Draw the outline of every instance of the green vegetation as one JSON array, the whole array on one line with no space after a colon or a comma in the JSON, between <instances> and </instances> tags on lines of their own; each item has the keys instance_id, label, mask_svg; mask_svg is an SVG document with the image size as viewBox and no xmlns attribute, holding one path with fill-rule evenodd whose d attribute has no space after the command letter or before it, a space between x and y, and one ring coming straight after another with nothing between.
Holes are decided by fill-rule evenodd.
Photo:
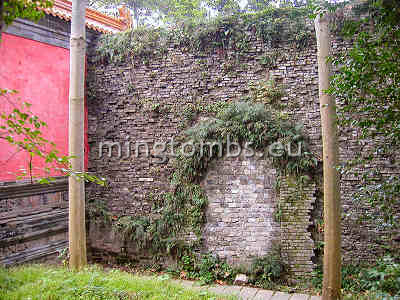
<instances>
[{"instance_id":1,"label":"green vegetation","mask_svg":"<svg viewBox=\"0 0 400 300\"><path fill-rule=\"evenodd\" d=\"M150 25L156 23L162 26L173 25L186 21L205 21L215 15L219 17L229 15L246 11L251 12L263 10L269 7L278 5L281 7L294 7L305 6L305 0L251 0L247 1L247 5L243 8L243 1L237 0L132 0L128 1L118 0L89 0L89 5L96 9L100 9L108 13L112 12L116 13L118 7L124 5L130 9L135 22L132 24L134 27Z\"/></svg>"},{"instance_id":2,"label":"green vegetation","mask_svg":"<svg viewBox=\"0 0 400 300\"><path fill-rule=\"evenodd\" d=\"M354 39L353 49L341 53L331 59L339 69L332 81L332 87L328 92L338 98L340 122L343 127L359 129L364 143L381 141L378 147L365 148L360 156L341 171L354 171L351 166L362 167L361 188L355 200L366 201L380 213L371 213L382 229L398 227L398 196L400 187L398 175L389 177L380 173L378 168L368 168L369 161L384 160L394 165L397 161L397 147L400 141L398 100L400 96L399 87L400 37L399 32L400 8L396 1L369 0L365 5L355 7L355 11L369 15L359 21L347 21L339 18L335 20L336 30L344 27L344 37ZM105 36L98 49L99 59L117 62L139 57L145 60L150 57L166 55L170 45L186 51L203 54L219 52L227 56L227 50L233 50L238 60L245 56L248 49L251 33L273 48L285 40L301 48L307 46L313 35L309 32L304 16L309 12L304 9L268 9L255 13L236 14L216 19L199 27L195 22L187 22L170 29L140 29L117 36ZM186 132L186 138L191 138L196 142L203 140L211 142L226 138L228 133L234 142L251 141L256 149L261 151L274 141L304 141L300 126L289 124L279 112L281 94L271 82L265 82L254 89L250 100L224 104L215 110L213 117ZM141 221L140 233L134 232L133 236L157 237L161 241L173 242L166 248L170 249L182 244L179 235L182 231L198 233L204 218L205 196L198 184L211 162L218 157L217 148L212 148L202 156L196 147L195 156L188 158L181 155L177 161L172 179L174 191L165 195L160 206L162 224L153 227L151 218ZM380 299L393 297L398 294L398 266L393 260L385 259L378 262L377 266L364 269L348 266L343 269L344 290L358 294L345 299ZM306 152L306 156L293 159L283 157L273 160L275 167L283 173L296 174L312 173L316 163L311 154ZM189 274L190 278L200 278L204 281L220 280L218 268L207 267L205 274L187 252L183 251L180 256L183 263L181 270ZM259 64L268 67L275 67L278 51L259 56ZM197 113L212 111L195 105L185 108L185 118L191 122ZM169 237L151 228L163 228L168 224L174 229ZM232 64L223 64L227 72L232 70ZM258 259L258 269L262 270L263 259ZM268 268L260 277L272 275ZM275 217L280 220L283 214L278 210ZM285 31L287 22L295 24ZM156 51L152 45L161 45ZM261 95L260 99L253 95ZM187 127L190 122L184 122Z\"/></svg>"},{"instance_id":3,"label":"green vegetation","mask_svg":"<svg viewBox=\"0 0 400 300\"><path fill-rule=\"evenodd\" d=\"M382 168L368 168L371 163L385 161L392 165L396 164L398 159L397 150L400 143L400 112L398 108L400 96L400 3L396 1L369 0L354 6L353 12L360 17L358 21L344 19L343 36L353 42L350 50L343 51L331 59L339 70L332 79L332 86L329 93L341 100L338 109L340 125L344 128L356 128L360 135L360 150L356 155L355 159L342 168L342 172L350 172L360 177L360 190L355 194L355 198L362 203L367 202L376 212L369 214L376 221L378 226L385 229L396 228L400 224L398 213L398 197L400 189L400 179L398 175L387 176Z\"/></svg>"},{"instance_id":4,"label":"green vegetation","mask_svg":"<svg viewBox=\"0 0 400 300\"><path fill-rule=\"evenodd\" d=\"M400 264L392 256L385 256L385 257L378 259L374 266L366 266L344 265L342 268L342 288L345 293L344 300L359 299L376 299L395 300L400 298ZM317 289L321 289L322 285L322 269L320 266L313 275L312 283Z\"/></svg>"},{"instance_id":5,"label":"green vegetation","mask_svg":"<svg viewBox=\"0 0 400 300\"><path fill-rule=\"evenodd\" d=\"M283 257L282 259L280 248L275 245L271 250L269 254L262 257L256 258L253 261L250 267L248 274L250 278L250 283L263 288L268 289L273 289L279 284L287 284L285 277L287 274L287 266L283 262Z\"/></svg>"},{"instance_id":6,"label":"green vegetation","mask_svg":"<svg viewBox=\"0 0 400 300\"><path fill-rule=\"evenodd\" d=\"M217 299L215 295L205 292L188 290L174 284L165 276L155 277L141 277L117 270L105 271L98 267L94 266L90 267L78 272L72 272L66 268L58 267L52 267L37 265L23 266L10 269L0 269L0 299L15 300L21 300L25 299L38 300L48 299L57 300L79 299L96 300L124 300L147 299L189 299L193 300L198 299ZM224 297L218 296L219 299L236 299L232 297Z\"/></svg>"},{"instance_id":7,"label":"green vegetation","mask_svg":"<svg viewBox=\"0 0 400 300\"><path fill-rule=\"evenodd\" d=\"M254 35L268 45L275 48L281 43L287 43L295 45L299 49L306 47L314 39L313 28L309 26L307 16L309 12L306 8L276 8L270 7L261 11L252 13L240 13L216 18L204 23L189 20L170 28L142 27L134 30L112 35L102 35L97 48L97 55L100 60L108 60L112 62L119 62L134 58L148 59L152 57L166 55L169 47L177 46L184 51L188 51L196 53L214 53L217 49L224 52L229 49L234 51L236 57L245 56L249 46L250 39Z\"/></svg>"},{"instance_id":8,"label":"green vegetation","mask_svg":"<svg viewBox=\"0 0 400 300\"><path fill-rule=\"evenodd\" d=\"M288 120L279 118L275 111L262 103L242 102L233 102L226 105L226 107L217 113L215 118L211 118L186 131L188 137L187 140L193 140L194 144L200 145L201 141L213 143L214 142L222 142L223 146L222 149L226 149L229 136L231 142L246 143L252 147L255 151L265 151L264 156L270 158L275 168L283 173L294 174L300 174L306 172L311 172L316 166L317 161L308 149L307 138L303 135L301 123L294 125ZM178 156L176 169L179 171L174 175L180 178L180 180L195 181L201 178L211 161L219 156L219 147L203 147L203 154L200 147L196 147L194 155L190 157ZM302 146L302 153L298 156L289 156L287 149L278 148L280 156L273 156L269 154L268 147L278 142L285 146L290 145L295 148L300 142ZM293 154L297 150L290 149ZM270 101L264 100L265 104Z\"/></svg>"},{"instance_id":9,"label":"green vegetation","mask_svg":"<svg viewBox=\"0 0 400 300\"><path fill-rule=\"evenodd\" d=\"M225 262L210 254L196 255L192 253L187 253L181 257L176 268L170 268L166 271L171 274L179 277L183 279L190 279L199 280L203 284L209 284L213 283L217 281L219 282L232 283L238 271Z\"/></svg>"},{"instance_id":10,"label":"green vegetation","mask_svg":"<svg viewBox=\"0 0 400 300\"><path fill-rule=\"evenodd\" d=\"M0 113L0 140L4 140L18 149L27 152L30 158L29 163L26 169L20 169L16 175L17 179L21 179L25 177L29 177L32 183L35 178L39 183L46 184L56 180L52 174L73 176L89 182L93 182L97 184L104 185L106 181L86 172L81 173L73 172L70 166L70 161L71 157L61 154L58 150L55 143L46 138L42 132L44 128L48 127L47 123L43 121L31 111L31 104L20 100L16 98L18 92L14 90L0 89L0 100L8 104L9 109ZM44 162L44 168L37 168L33 166L32 160L39 158ZM34 172L39 169L38 173Z\"/></svg>"},{"instance_id":11,"label":"green vegetation","mask_svg":"<svg viewBox=\"0 0 400 300\"><path fill-rule=\"evenodd\" d=\"M139 249L150 249L154 254L161 255L170 254L180 256L197 247L201 237L201 229L205 219L206 195L199 184L212 161L226 154L228 140L242 144L246 143L256 150L264 153L264 157L268 157L281 175L291 174L296 175L301 179L303 174L312 174L314 169L317 165L317 161L308 149L306 137L302 134L301 125L294 126L285 119L280 119L278 114L268 109L266 104L249 102L231 102L219 107L211 107L217 110L215 117L202 122L185 132L183 141L192 141L187 145L193 149L193 155L189 156L178 152L178 157L174 161L174 172L171 177L172 191L158 196L152 199L154 215L133 217L134 216L120 216L113 223L114 228L121 232L126 241L134 241ZM290 150L294 153L300 143L302 150L300 156L289 156L287 147L294 147ZM275 150L279 152L280 156L271 156L268 147L275 143L279 143ZM188 244L185 237L193 233L197 238ZM222 147L206 145L207 142L212 144L217 141L221 143ZM278 101L275 93L273 93L274 101ZM201 148L201 141L205 143ZM257 97L254 101L260 101ZM266 99L264 103L270 103Z\"/></svg>"},{"instance_id":12,"label":"green vegetation","mask_svg":"<svg viewBox=\"0 0 400 300\"><path fill-rule=\"evenodd\" d=\"M127 245L132 241L139 251L151 251L155 260L162 256L171 255L181 262L190 258L194 266L190 271L187 267L190 263L183 263L180 270L186 273L187 278L196 278L206 282L217 280L231 281L234 271L221 277L220 268L225 268L223 263L218 263L219 267L210 269L202 268L204 262L210 263L214 258L198 258L192 254L198 249L201 242L202 227L205 221L205 210L207 203L207 197L199 184L211 163L225 155L228 141L247 145L270 160L280 176L292 175L300 181L293 182L299 193L289 201L302 201L303 194L301 192L306 183L312 180L318 161L309 150L306 137L300 124L292 124L287 117L279 113L283 105L281 98L284 94L283 88L271 80L252 85L251 94L239 102L218 103L205 105L195 104L184 106L182 115L186 127L198 114L206 114L209 118L188 129L176 139L178 147L188 140L186 152L193 152L193 156L178 152L178 156L173 162L174 171L171 177L171 192L149 195L147 200L152 204L152 213L145 216L109 216L103 205L92 206L96 211L89 210L91 217L97 217L111 223L114 229L121 234ZM264 279L255 276L255 281L263 282L272 275L262 275ZM270 155L270 145L275 145L274 152L279 152L278 156ZM298 156L289 155L289 147L292 154L297 152L299 144L302 150ZM220 142L221 146L212 146L214 142Z\"/></svg>"},{"instance_id":13,"label":"green vegetation","mask_svg":"<svg viewBox=\"0 0 400 300\"><path fill-rule=\"evenodd\" d=\"M176 268L170 268L166 271L173 275L185 279L193 279L198 280L203 284L210 284L215 282L222 283L232 283L238 273L249 275L249 283L256 286L269 289L274 288L279 288L278 285L287 283L285 279L287 268L282 259L279 247L274 247L270 254L259 258L255 258L249 267L234 267L228 264L227 262L216 257L211 254L205 254L199 255L188 252L181 257Z\"/></svg>"},{"instance_id":14,"label":"green vegetation","mask_svg":"<svg viewBox=\"0 0 400 300\"><path fill-rule=\"evenodd\" d=\"M3 25L7 26L11 24L16 18L21 18L28 19L34 21L38 21L44 14L43 9L49 8L53 5L52 1L46 0L29 1L19 0L10 0L8 1L0 1L0 42L3 29L4 31Z\"/></svg>"},{"instance_id":15,"label":"green vegetation","mask_svg":"<svg viewBox=\"0 0 400 300\"><path fill-rule=\"evenodd\" d=\"M32 183L37 178L37 182L47 184L55 180L54 174L72 176L90 182L102 185L106 185L104 179L97 177L86 172L79 173L73 171L70 167L70 157L61 154L54 143L46 138L43 134L42 130L48 125L31 111L31 104L17 98L18 91L0 87L0 101L6 103L5 110L0 112L0 139L5 141L11 145L15 146L16 151L23 151L29 154L29 162L26 168L21 169L15 174L17 180L28 177ZM52 1L46 0L29 1L19 0L13 0L9 1L0 1L0 43L1 41L1 35L4 27L9 25L17 18L23 18L34 21L38 21L44 14L43 10L52 7ZM43 162L44 168L37 168L33 164L33 160L40 158ZM35 173L36 169L40 170Z\"/></svg>"}]
</instances>

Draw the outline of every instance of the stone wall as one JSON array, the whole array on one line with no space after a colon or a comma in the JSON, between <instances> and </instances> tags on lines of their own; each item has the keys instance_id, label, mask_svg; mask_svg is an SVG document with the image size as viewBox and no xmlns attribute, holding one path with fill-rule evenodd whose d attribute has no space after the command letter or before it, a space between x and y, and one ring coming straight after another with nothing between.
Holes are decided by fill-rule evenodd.
<instances>
[{"instance_id":1,"label":"stone wall","mask_svg":"<svg viewBox=\"0 0 400 300\"><path fill-rule=\"evenodd\" d=\"M68 204L67 179L60 179L56 183L49 185L22 183L10 183L0 186L0 265L7 266L28 262L40 259L48 259L56 257L59 252L68 246Z\"/></svg>"},{"instance_id":2,"label":"stone wall","mask_svg":"<svg viewBox=\"0 0 400 300\"><path fill-rule=\"evenodd\" d=\"M315 208L316 194L316 187L315 183L305 182L299 183L299 181L289 176L281 178L278 207L280 211L280 239L283 256L291 271L297 276L308 275L314 270L317 253L314 252L316 245L317 239L313 239L311 229L315 220L311 218L312 212Z\"/></svg>"},{"instance_id":3,"label":"stone wall","mask_svg":"<svg viewBox=\"0 0 400 300\"><path fill-rule=\"evenodd\" d=\"M141 216L151 214L152 201L150 195L159 194L169 190L169 176L172 170L171 160L163 164L157 164L155 157L134 156L134 151L128 156L116 157L116 148L111 157L105 156L99 157L99 143L104 142L146 141L151 149L156 141L165 141L178 135L186 128L196 123L201 116L197 115L190 119L186 118L187 108L191 106L238 100L250 92L249 84L272 78L284 87L285 94L280 101L286 108L285 114L294 122L303 124L304 132L308 135L312 152L320 159L322 150L318 93L318 75L315 43L302 50L283 42L273 49L255 37L252 32L246 32L252 44L245 54L237 61L233 50L216 51L208 55L195 54L171 44L165 56L146 61L133 57L120 64L101 62L89 64L88 88L90 93L89 104L89 170L107 178L109 185L105 188L90 186L87 190L88 202L104 202L108 211L115 217L127 215ZM301 201L296 204L286 200L300 189L282 178L279 198L266 180L274 181L274 170L267 166L256 165L251 161L220 160L203 181L203 186L208 195L207 222L204 228L205 248L232 261L245 255L266 253L272 240L277 238L281 241L286 259L290 263L292 271L297 274L309 274L319 252L315 245L321 241L322 200L321 173L316 174L316 181L305 186ZM368 208L357 205L352 201L352 194L357 188L357 177L343 176L341 190L343 205L343 245L345 261L373 260L381 251L378 237L384 233L371 224L356 223L356 218L368 212ZM342 162L351 159L360 148L357 139L358 133L350 127L341 131L340 142L340 154ZM282 218L278 224L272 217L276 212L277 198L282 205ZM92 233L95 237L96 250L111 250L103 246L101 234ZM260 58L265 55L277 57L271 66L262 65ZM335 52L347 46L340 39L334 39ZM383 164L370 167L388 168ZM389 167L388 172L399 172Z\"/></svg>"}]
</instances>

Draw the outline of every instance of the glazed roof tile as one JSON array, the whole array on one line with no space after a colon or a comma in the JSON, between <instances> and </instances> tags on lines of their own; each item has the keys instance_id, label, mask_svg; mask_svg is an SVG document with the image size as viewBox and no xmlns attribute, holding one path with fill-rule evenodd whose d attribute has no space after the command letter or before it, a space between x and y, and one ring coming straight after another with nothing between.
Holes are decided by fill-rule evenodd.
<instances>
[{"instance_id":1,"label":"glazed roof tile","mask_svg":"<svg viewBox=\"0 0 400 300\"><path fill-rule=\"evenodd\" d=\"M114 33L122 31L126 29L126 23L120 17L119 19L109 16L90 8L86 8L86 26L96 31L103 33ZM44 10L46 14L52 15L60 18L67 21L70 21L72 17L72 2L67 0L54 0L52 8L46 9Z\"/></svg>"}]
</instances>

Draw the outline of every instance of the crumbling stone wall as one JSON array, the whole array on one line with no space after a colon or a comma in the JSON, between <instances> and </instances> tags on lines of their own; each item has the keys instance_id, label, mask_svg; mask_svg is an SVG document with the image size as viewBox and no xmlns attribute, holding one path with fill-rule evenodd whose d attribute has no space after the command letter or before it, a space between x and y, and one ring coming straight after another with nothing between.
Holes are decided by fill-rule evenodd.
<instances>
[{"instance_id":1,"label":"crumbling stone wall","mask_svg":"<svg viewBox=\"0 0 400 300\"><path fill-rule=\"evenodd\" d=\"M315 208L316 194L316 187L315 183L307 182L301 182L289 176L281 177L278 207L281 212L280 217L280 239L282 250L282 254L292 273L297 276L308 275L312 272L315 266L315 257L317 253L313 253L318 241L313 240L311 229L315 221L312 217L312 212Z\"/></svg>"},{"instance_id":2,"label":"crumbling stone wall","mask_svg":"<svg viewBox=\"0 0 400 300\"><path fill-rule=\"evenodd\" d=\"M251 39L250 48L237 61L234 50L217 51L208 55L194 54L171 43L165 56L145 61L139 58L129 58L123 63L91 62L88 69L88 83L89 141L90 147L89 170L107 178L108 187L88 186L86 199L90 202L104 202L108 211L114 216L133 215L152 215L152 196L169 190L169 176L172 170L172 159L164 164L156 164L157 158L131 155L116 158L116 149L111 157L99 157L99 142L146 141L151 149L155 141L164 141L177 136L184 130L198 121L199 115L190 119L186 117L189 105L204 105L221 102L236 101L250 93L250 83L272 78L284 87L285 94L280 101L285 108L283 114L296 123L303 124L304 132L308 134L311 149L316 157L321 158L322 150L318 93L318 75L315 43L304 49L298 49L292 45L282 43L273 49L254 36L251 32L246 32ZM208 221L204 228L205 248L233 260L241 254L239 236L246 238L253 229L256 240L248 250L263 254L278 231L286 258L295 274L309 274L317 259L316 239L321 239L322 204L321 173L315 174L315 181L304 188L304 200L294 204L286 201L299 188L282 179L279 198L282 203L283 217L280 221L280 230L271 216L277 208L272 205L278 198L264 182L264 192L250 191L249 182L258 178L246 173L252 162L246 161L246 168L228 160L220 160L220 168L211 169L202 183L210 201L207 211ZM344 261L357 262L361 260L373 260L381 250L377 238L383 233L374 226L355 222L358 217L368 212L368 208L353 203L352 194L357 189L358 179L350 174L342 177L341 191L343 206L343 237ZM340 142L341 161L351 160L359 149L357 132L350 127L341 131ZM255 213L257 222L261 222L260 232L250 225L251 210L245 210L248 195L263 198L264 202ZM95 234L93 230L95 250L118 252L114 247L102 246L101 234ZM241 193L236 196L233 191L215 194L213 188L219 189L237 182ZM228 211L237 216L243 227L228 241L228 231L233 231L235 216L227 217ZM261 63L260 57L266 55L275 57L273 63L267 66ZM347 46L337 38L334 42L335 52ZM263 179L273 175L273 169L266 167ZM383 164L371 167L389 168ZM390 167L387 172L399 172ZM230 174L225 168L239 173Z\"/></svg>"}]
</instances>

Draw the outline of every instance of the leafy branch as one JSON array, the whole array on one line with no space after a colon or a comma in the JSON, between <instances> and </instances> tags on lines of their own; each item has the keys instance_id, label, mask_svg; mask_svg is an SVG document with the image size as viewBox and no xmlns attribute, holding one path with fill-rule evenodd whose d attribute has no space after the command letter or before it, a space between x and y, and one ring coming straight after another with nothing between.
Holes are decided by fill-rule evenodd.
<instances>
[{"instance_id":1,"label":"leafy branch","mask_svg":"<svg viewBox=\"0 0 400 300\"><path fill-rule=\"evenodd\" d=\"M32 158L39 157L44 161L44 166L42 170L48 176L38 179L38 183L49 183L54 180L54 177L49 175L54 171L63 175L71 176L101 185L105 184L105 180L84 172L73 172L70 166L70 162L71 156L62 155L56 147L55 143L47 139L43 134L42 129L48 125L43 121L30 110L32 104L19 100L15 100L16 90L0 89L0 98L9 104L11 112L0 112L0 138L16 148L29 154L29 159L28 170L22 169L17 176L18 180L28 175L32 183L34 177L40 176L33 174Z\"/></svg>"},{"instance_id":2,"label":"leafy branch","mask_svg":"<svg viewBox=\"0 0 400 300\"><path fill-rule=\"evenodd\" d=\"M360 178L360 189L353 196L362 203L367 203L378 212L380 217L376 219L376 214L371 214L383 227L398 228L399 195L400 179L399 175L385 173L387 167L395 167L398 163L398 153L397 149L400 143L400 7L398 1L369 0L353 6L353 14L356 18L345 18L342 35L352 43L351 49L343 51L331 58L333 64L337 66L338 72L332 77L331 87L327 92L339 99L338 113L340 125L344 128L353 128L358 133L360 150L353 159L340 169L344 172L352 174ZM372 168L371 165L379 165L379 168Z\"/></svg>"}]
</instances>

